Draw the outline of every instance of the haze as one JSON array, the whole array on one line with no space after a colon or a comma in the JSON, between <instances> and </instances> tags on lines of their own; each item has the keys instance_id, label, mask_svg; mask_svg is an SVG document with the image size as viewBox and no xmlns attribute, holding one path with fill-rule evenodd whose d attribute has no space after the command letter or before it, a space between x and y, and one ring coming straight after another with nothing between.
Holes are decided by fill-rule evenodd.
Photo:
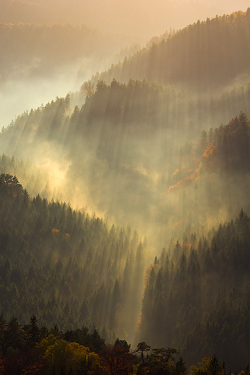
<instances>
[{"instance_id":1,"label":"haze","mask_svg":"<svg viewBox=\"0 0 250 375\"><path fill-rule=\"evenodd\" d=\"M134 342L150 341L159 347L180 347L193 362L201 356L211 356L216 342L219 355L226 354L229 365L238 366L231 353L235 344L240 346L239 367L249 355L248 335L250 290L249 268L250 220L246 212L250 211L249 191L250 181L250 9L246 1L210 1L88 0L20 1L0 0L0 109L1 113L0 154L0 268L6 271L0 279L1 296L10 298L1 308L10 319L17 310L23 323L30 314L38 314L43 326L59 324L66 330L85 324L101 329L106 339L111 341L116 337ZM231 336L229 325L233 322L235 327Z\"/></svg>"},{"instance_id":2,"label":"haze","mask_svg":"<svg viewBox=\"0 0 250 375\"><path fill-rule=\"evenodd\" d=\"M34 108L58 96L64 96L70 91L78 90L81 83L90 79L93 74L108 68L116 59L111 57L120 51L122 47L138 43L142 46L151 38L162 34L171 29L180 29L191 23L201 20L237 10L247 10L247 1L189 1L167 1L157 0L156 2L139 0L135 1L117 1L111 0L107 2L99 1L45 1L24 2L18 1L10 3L6 0L0 0L1 11L0 16L0 22L11 23L27 23L40 24L71 23L80 25L84 24L102 31L118 34L119 43L113 44L112 48L102 49L100 45L96 47L96 52L94 56L86 56L85 52L79 53L76 59L71 59L70 63L62 58L52 76L49 68L43 72L42 76L34 70L34 64L41 66L47 62L37 52L28 60L26 60L25 67L19 65L18 61L14 55L11 64L15 61L14 69L7 69L4 62L0 68L0 94L1 100L0 115L1 127L6 126L17 116L24 111ZM107 39L114 39L112 35L107 35ZM79 70L81 70L81 74L79 78ZM13 105L15 109L13 114ZM123 59L124 55L119 58Z\"/></svg>"}]
</instances>

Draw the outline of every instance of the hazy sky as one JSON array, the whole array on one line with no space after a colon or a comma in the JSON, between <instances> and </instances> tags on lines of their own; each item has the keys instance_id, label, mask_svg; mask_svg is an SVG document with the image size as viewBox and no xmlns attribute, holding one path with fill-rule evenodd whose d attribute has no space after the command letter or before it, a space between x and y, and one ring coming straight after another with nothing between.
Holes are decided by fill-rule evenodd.
<instances>
[{"instance_id":1,"label":"hazy sky","mask_svg":"<svg viewBox=\"0 0 250 375\"><path fill-rule=\"evenodd\" d=\"M8 0L0 0L1 13L0 14L0 22L15 22L49 24L63 22L68 23L85 24L106 31L141 34L148 38L163 33L170 28L180 29L191 23L213 17L238 10L246 10L249 5L249 0L163 0L86 0L38 0L22 5L14 3L11 5Z\"/></svg>"}]
</instances>

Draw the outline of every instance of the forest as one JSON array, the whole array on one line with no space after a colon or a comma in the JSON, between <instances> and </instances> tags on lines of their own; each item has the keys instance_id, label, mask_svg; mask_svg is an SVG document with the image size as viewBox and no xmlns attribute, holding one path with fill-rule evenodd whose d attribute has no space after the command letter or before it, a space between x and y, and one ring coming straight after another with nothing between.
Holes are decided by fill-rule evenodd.
<instances>
[{"instance_id":1,"label":"forest","mask_svg":"<svg viewBox=\"0 0 250 375\"><path fill-rule=\"evenodd\" d=\"M130 58L111 68L106 72L101 73L100 78L106 80L116 78L120 81L126 81L131 78L135 79L145 79L162 83L169 83L180 84L185 87L186 85L200 89L215 88L230 81L240 74L244 73L249 67L249 46L247 42L249 33L249 22L250 12L248 7L247 12L234 12L229 15L217 16L212 19L208 18L204 21L199 21L180 30L174 33L169 38L161 40L160 43L154 43L149 50L143 49Z\"/></svg>"},{"instance_id":2,"label":"forest","mask_svg":"<svg viewBox=\"0 0 250 375\"><path fill-rule=\"evenodd\" d=\"M116 339L113 345L105 344L105 340L101 337L96 329L91 334L87 327L63 332L56 326L50 329L45 326L39 328L37 318L33 315L30 319L28 324L21 326L16 318L12 318L7 324L1 317L1 341L0 345L2 356L0 363L1 373L14 375L25 374L39 374L58 375L69 374L73 375L88 374L160 374L166 373L187 374L187 367L175 348L152 348L144 342L138 343L136 349L132 350L126 340ZM226 366L225 362L220 363L216 355L210 358L203 358L198 367L192 365L190 374L205 373L222 375L226 374ZM240 373L249 373L249 369L247 368Z\"/></svg>"},{"instance_id":3,"label":"forest","mask_svg":"<svg viewBox=\"0 0 250 375\"><path fill-rule=\"evenodd\" d=\"M233 0L227 3L231 10L223 14L223 1L212 2L209 11L206 2L158 1L153 14L152 1L118 4L112 0L105 6L99 2L53 1L0 0L0 47L2 52L0 63L1 126L0 135L0 375L29 375L137 375L249 375L250 327L250 202L249 197L250 175L250 51L250 10L242 0L240 11ZM120 17L131 11L131 28ZM174 11L182 7L179 17L175 22ZM180 19L189 5L184 25ZM169 20L169 10L173 11L173 25ZM94 23L93 6L97 6Z\"/></svg>"}]
</instances>

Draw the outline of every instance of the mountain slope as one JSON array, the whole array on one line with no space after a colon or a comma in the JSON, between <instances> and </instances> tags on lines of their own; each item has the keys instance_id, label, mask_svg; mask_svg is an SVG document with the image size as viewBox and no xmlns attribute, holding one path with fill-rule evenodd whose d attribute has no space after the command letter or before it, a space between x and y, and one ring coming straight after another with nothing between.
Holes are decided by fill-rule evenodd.
<instances>
[{"instance_id":1,"label":"mountain slope","mask_svg":"<svg viewBox=\"0 0 250 375\"><path fill-rule=\"evenodd\" d=\"M5 319L9 319L15 315L20 322L25 322L32 314L36 315L42 325L59 325L61 329L74 329L83 325L93 325L105 331L107 340L110 333L126 338L133 337L135 323L140 306L140 300L142 285L142 277L144 270L144 246L139 242L138 233L132 233L130 228L109 227L107 223L95 216L91 217L82 212L72 210L70 206L53 201L49 203L46 199L41 199L39 195L32 199L13 176L6 174L0 174L0 209L1 213L0 248L0 302L0 310L4 315Z\"/></svg>"},{"instance_id":2,"label":"mountain slope","mask_svg":"<svg viewBox=\"0 0 250 375\"><path fill-rule=\"evenodd\" d=\"M98 78L110 82L113 78L126 83L130 78L137 79L144 79L161 83L170 84L177 84L186 87L205 90L222 86L230 83L238 76L244 74L249 75L250 55L249 43L248 42L250 31L250 8L245 12L235 12L230 15L226 15L201 22L199 21L182 29L167 39L155 44L148 50L142 50L129 59L124 61L120 66L115 66Z\"/></svg>"},{"instance_id":3,"label":"mountain slope","mask_svg":"<svg viewBox=\"0 0 250 375\"><path fill-rule=\"evenodd\" d=\"M161 255L148 270L142 308L142 313L139 325L138 339L145 341L152 346L175 347L179 349L184 357L188 359L187 364L195 363L203 357L212 356L214 353L227 363L227 367L235 370L243 366L247 366L248 362L250 324L249 317L249 290L250 285L249 272L249 249L250 217L242 210L235 220L220 226L206 235L198 232L190 234L184 234L182 241L173 241L168 248L163 250Z\"/></svg>"},{"instance_id":4,"label":"mountain slope","mask_svg":"<svg viewBox=\"0 0 250 375\"><path fill-rule=\"evenodd\" d=\"M203 123L202 119L210 111L205 107L201 116L202 105L196 107L197 116L202 118L196 129L192 122L195 118L190 110L189 127L185 119L185 97L173 87L166 87L150 83L131 80L127 85L113 81L110 86L100 81L95 92L90 92L83 107L71 108L75 96L57 99L46 105L21 116L0 134L0 144L3 152L24 159L32 157L34 164L45 166L50 172L50 186L60 192L60 199L72 202L75 207L81 205L101 214L111 216L116 222L132 225L143 233L157 237L162 247L166 239L170 237L176 223L180 223L183 231L187 222L192 226L206 225L215 218L220 222L230 219L232 213L237 214L245 201L248 206L245 180L248 181L249 169L248 147L249 139L249 121L243 113L228 126L203 132L198 142L196 135ZM190 108L195 108L195 101L190 97ZM223 98L214 105L219 111ZM74 181L74 190L71 182Z\"/></svg>"}]
</instances>

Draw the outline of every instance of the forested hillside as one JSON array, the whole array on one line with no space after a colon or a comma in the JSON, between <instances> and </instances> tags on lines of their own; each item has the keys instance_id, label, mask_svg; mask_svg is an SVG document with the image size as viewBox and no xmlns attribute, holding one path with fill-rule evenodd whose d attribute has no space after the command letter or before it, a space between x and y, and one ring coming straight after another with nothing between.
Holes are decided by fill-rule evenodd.
<instances>
[{"instance_id":1,"label":"forested hillside","mask_svg":"<svg viewBox=\"0 0 250 375\"><path fill-rule=\"evenodd\" d=\"M228 220L242 208L248 209L247 192L247 183L249 176L249 121L243 112L226 126L215 127L201 133L199 129L206 120L192 127L192 112L190 111L190 126L185 128L185 121L180 121L187 113L184 106L182 112L183 95L171 86L162 86L157 84L130 80L127 85L114 81L109 86L101 80L94 91L92 83L85 83L82 88L87 95L85 104L80 108L73 104L80 96L68 95L22 115L0 134L1 149L5 154L24 159L32 157L34 164L43 168L50 177L47 190L43 184L35 193L47 191L49 199L52 191L60 199L72 202L74 206L87 207L101 215L106 214L121 223L130 224L148 236L152 235L158 238L159 246L165 245L174 230L185 230L186 225L193 227ZM195 103L190 98L190 106ZM209 112L207 107L203 115ZM72 191L72 179L75 183Z\"/></svg>"},{"instance_id":2,"label":"forested hillside","mask_svg":"<svg viewBox=\"0 0 250 375\"><path fill-rule=\"evenodd\" d=\"M189 365L196 362L202 357L211 356L215 353L226 362L229 368L238 368L249 363L249 336L250 332L249 309L250 274L249 270L250 222L249 216L242 210L235 220L229 223L220 225L217 230L213 230L204 236L199 233L184 234L181 240L173 241L168 248L163 249L162 253L149 268L146 273L145 287L142 310L138 331L138 338L159 347L167 345L177 347L188 361Z\"/></svg>"},{"instance_id":3,"label":"forested hillside","mask_svg":"<svg viewBox=\"0 0 250 375\"><path fill-rule=\"evenodd\" d=\"M52 87L56 76L74 71L79 90L56 98L14 117L16 106L10 104L13 121L0 131L0 304L0 373L24 375L121 374L186 375L188 366L201 362L190 370L192 375L224 375L245 369L240 375L249 375L249 291L250 201L249 197L250 175L250 74L250 7L246 12L240 11L194 23L178 31L170 30L159 36L151 36L145 48L138 51L138 45L126 46L114 59L136 52L105 72L100 71L91 79L90 72L117 49L121 34L108 34L86 27L67 24L0 24L0 35L3 106L5 95L12 97L9 84L15 86L18 99L23 101L16 82L29 86L31 76L36 84L48 76ZM80 19L85 8L90 16L93 4L80 2L54 1L51 7L47 1L14 1L10 3L0 0L5 16L14 4L22 17L31 14L35 19L41 9L40 18L70 15L78 9ZM114 24L119 22L119 13L127 21L125 9L130 10L132 19L138 17L132 11L138 5L149 7L151 2L118 3L111 0L107 7L96 0L96 20L101 13L108 25L107 8L119 9ZM93 63L86 72L83 64L75 74L74 66L78 65L82 58ZM18 11L10 11L14 18L18 16ZM132 353L126 340L136 349Z\"/></svg>"},{"instance_id":4,"label":"forested hillside","mask_svg":"<svg viewBox=\"0 0 250 375\"><path fill-rule=\"evenodd\" d=\"M0 302L0 310L4 315L5 319L10 319L14 314L20 322L26 322L33 313L38 317L41 325L51 326L57 324L63 329L76 329L84 324L89 326L93 325L102 330L104 337L109 340L109 335L114 333L131 339L140 306L140 298L142 290L142 278L144 271L144 257L145 245L141 244L138 234L129 228L125 229L109 225L101 219L73 210L68 205L53 201L49 202L38 195L34 199L29 198L27 191L23 189L16 178L8 174L0 174L0 209L1 213L0 248Z\"/></svg>"},{"instance_id":5,"label":"forested hillside","mask_svg":"<svg viewBox=\"0 0 250 375\"><path fill-rule=\"evenodd\" d=\"M250 30L250 8L245 12L235 12L229 15L218 17L201 22L199 21L194 24L188 26L174 34L169 38L158 43L153 44L149 51L145 49L139 52L129 59L125 59L121 64L111 67L108 71L101 74L100 78L108 82L114 78L118 80L127 82L130 78L137 79L144 79L161 83L170 84L176 84L202 90L212 89L230 83L238 76L244 74L249 77L249 71L250 51L248 42Z\"/></svg>"}]
</instances>

